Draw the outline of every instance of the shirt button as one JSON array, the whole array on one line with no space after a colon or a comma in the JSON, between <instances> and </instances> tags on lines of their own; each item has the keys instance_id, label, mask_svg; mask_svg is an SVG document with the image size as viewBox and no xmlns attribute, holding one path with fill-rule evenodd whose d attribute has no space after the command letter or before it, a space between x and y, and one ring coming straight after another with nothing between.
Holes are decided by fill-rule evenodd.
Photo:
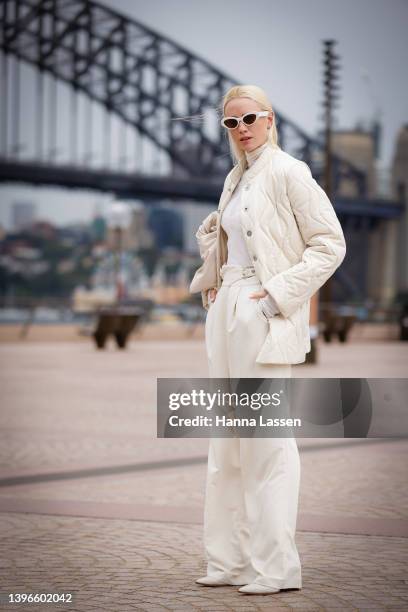
<instances>
[{"instance_id":1,"label":"shirt button","mask_svg":"<svg viewBox=\"0 0 408 612\"><path fill-rule=\"evenodd\" d=\"M248 236L251 236L252 235L252 231L250 230L248 230L247 233Z\"/></svg>"},{"instance_id":2,"label":"shirt button","mask_svg":"<svg viewBox=\"0 0 408 612\"><path fill-rule=\"evenodd\" d=\"M254 261L258 261L256 260L258 259L256 255L254 255L253 258Z\"/></svg>"},{"instance_id":3,"label":"shirt button","mask_svg":"<svg viewBox=\"0 0 408 612\"><path fill-rule=\"evenodd\" d=\"M246 190L249 190L250 188L250 184L247 184L245 187Z\"/></svg>"},{"instance_id":4,"label":"shirt button","mask_svg":"<svg viewBox=\"0 0 408 612\"><path fill-rule=\"evenodd\" d=\"M248 209L248 207L244 207L244 210L247 211Z\"/></svg>"}]
</instances>

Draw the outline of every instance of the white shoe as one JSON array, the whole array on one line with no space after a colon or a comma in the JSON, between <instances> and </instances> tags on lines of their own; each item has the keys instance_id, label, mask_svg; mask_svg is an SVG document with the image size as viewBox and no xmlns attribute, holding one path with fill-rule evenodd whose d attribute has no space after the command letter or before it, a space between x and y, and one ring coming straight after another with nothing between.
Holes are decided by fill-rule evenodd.
<instances>
[{"instance_id":1,"label":"white shoe","mask_svg":"<svg viewBox=\"0 0 408 612\"><path fill-rule=\"evenodd\" d=\"M273 587L270 587L255 583L251 583L244 586L238 589L239 592L246 594L257 594L262 595L260 594L276 593L281 590Z\"/></svg>"},{"instance_id":2,"label":"white shoe","mask_svg":"<svg viewBox=\"0 0 408 612\"><path fill-rule=\"evenodd\" d=\"M235 582L226 578L222 576L206 576L196 580L195 582L201 585L206 586L238 586L247 584L246 582L242 581Z\"/></svg>"}]
</instances>

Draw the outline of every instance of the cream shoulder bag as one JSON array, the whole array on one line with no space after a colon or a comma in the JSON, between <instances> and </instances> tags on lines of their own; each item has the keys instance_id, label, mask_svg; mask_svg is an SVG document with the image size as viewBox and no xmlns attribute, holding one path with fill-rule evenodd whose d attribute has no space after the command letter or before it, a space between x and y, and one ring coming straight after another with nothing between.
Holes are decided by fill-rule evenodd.
<instances>
[{"instance_id":1,"label":"cream shoulder bag","mask_svg":"<svg viewBox=\"0 0 408 612\"><path fill-rule=\"evenodd\" d=\"M201 258L204 260L200 268L198 268L190 284L189 291L195 293L202 291L206 291L211 288L216 286L217 281L216 268L217 219L218 211L214 211L207 216L199 227L197 233L195 234L198 244Z\"/></svg>"}]
</instances>

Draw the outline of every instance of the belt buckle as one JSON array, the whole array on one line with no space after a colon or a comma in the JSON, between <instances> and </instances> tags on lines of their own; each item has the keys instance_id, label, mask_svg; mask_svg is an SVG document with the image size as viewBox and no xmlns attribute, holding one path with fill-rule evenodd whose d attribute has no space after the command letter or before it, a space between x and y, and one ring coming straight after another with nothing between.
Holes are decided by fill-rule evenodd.
<instances>
[{"instance_id":1,"label":"belt buckle","mask_svg":"<svg viewBox=\"0 0 408 612\"><path fill-rule=\"evenodd\" d=\"M255 269L251 268L246 268L242 270L242 276L245 278L250 276L254 273L253 270Z\"/></svg>"}]
</instances>

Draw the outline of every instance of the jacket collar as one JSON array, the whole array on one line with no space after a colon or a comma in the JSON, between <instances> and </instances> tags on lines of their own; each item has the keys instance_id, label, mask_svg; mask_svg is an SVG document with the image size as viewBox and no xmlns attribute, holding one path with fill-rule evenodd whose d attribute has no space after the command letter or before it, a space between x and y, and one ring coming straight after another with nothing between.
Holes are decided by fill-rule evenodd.
<instances>
[{"instance_id":1,"label":"jacket collar","mask_svg":"<svg viewBox=\"0 0 408 612\"><path fill-rule=\"evenodd\" d=\"M247 168L245 156L235 165L225 186L226 194L218 209L219 211L223 211L230 199L235 188L241 179L242 175L245 173L243 180L243 184L245 184L253 179L273 158L281 149L277 148L267 147L259 156L251 166L252 167Z\"/></svg>"}]
</instances>

